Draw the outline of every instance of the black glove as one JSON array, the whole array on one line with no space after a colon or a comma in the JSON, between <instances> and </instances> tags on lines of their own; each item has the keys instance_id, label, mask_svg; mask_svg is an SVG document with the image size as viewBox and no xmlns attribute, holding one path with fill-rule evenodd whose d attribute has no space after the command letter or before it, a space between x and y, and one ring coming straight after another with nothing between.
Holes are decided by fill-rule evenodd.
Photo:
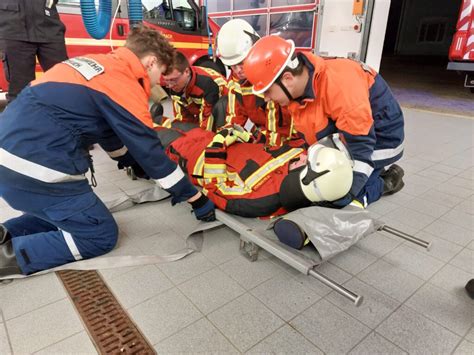
<instances>
[{"instance_id":1,"label":"black glove","mask_svg":"<svg viewBox=\"0 0 474 355\"><path fill-rule=\"evenodd\" d=\"M196 219L207 222L211 222L216 220L215 211L215 206L213 202L208 199L203 193L198 199L190 203L192 207L196 217Z\"/></svg>"}]
</instances>

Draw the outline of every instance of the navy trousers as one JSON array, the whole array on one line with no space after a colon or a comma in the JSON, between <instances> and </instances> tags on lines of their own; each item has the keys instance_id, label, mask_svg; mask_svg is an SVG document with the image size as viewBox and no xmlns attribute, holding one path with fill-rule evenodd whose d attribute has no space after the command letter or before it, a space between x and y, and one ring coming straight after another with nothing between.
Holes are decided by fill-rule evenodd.
<instances>
[{"instance_id":1,"label":"navy trousers","mask_svg":"<svg viewBox=\"0 0 474 355\"><path fill-rule=\"evenodd\" d=\"M43 71L46 71L56 64L67 59L66 47L64 42L59 42L37 43L13 40L4 40L4 51L3 66L6 78L9 82L9 87L7 97L9 102L13 101L24 87L30 83L35 77L36 57L38 59Z\"/></svg>"},{"instance_id":2,"label":"navy trousers","mask_svg":"<svg viewBox=\"0 0 474 355\"><path fill-rule=\"evenodd\" d=\"M355 198L359 201L365 206L367 206L376 201L379 200L382 195L383 191L384 182L380 175L383 170L383 168L379 169L375 169L369 177L365 184ZM348 205L352 202L353 197L348 195L338 200L333 202L332 205L340 208L344 207Z\"/></svg>"},{"instance_id":3,"label":"navy trousers","mask_svg":"<svg viewBox=\"0 0 474 355\"><path fill-rule=\"evenodd\" d=\"M24 212L22 216L11 219L3 223L11 236L16 258L21 269L24 274L29 274L79 260L95 257L106 253L113 249L116 244L118 236L118 228L111 214L103 203L92 191L78 195L68 196L49 196L16 189L10 187L0 186L0 195L14 209Z\"/></svg>"}]
</instances>

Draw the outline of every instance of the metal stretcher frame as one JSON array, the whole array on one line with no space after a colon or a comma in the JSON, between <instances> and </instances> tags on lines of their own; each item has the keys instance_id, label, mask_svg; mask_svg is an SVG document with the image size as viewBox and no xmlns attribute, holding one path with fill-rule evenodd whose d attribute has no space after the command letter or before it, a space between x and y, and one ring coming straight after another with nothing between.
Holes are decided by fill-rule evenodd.
<instances>
[{"instance_id":1,"label":"metal stretcher frame","mask_svg":"<svg viewBox=\"0 0 474 355\"><path fill-rule=\"evenodd\" d=\"M216 216L218 220L239 234L241 242L241 248L253 262L258 258L258 248L262 248L279 259L302 273L313 277L348 299L353 302L356 307L361 306L364 297L349 290L342 285L332 280L326 276L313 269L321 264L300 254L283 244L272 240L262 235L257 231L241 222L236 217L216 209ZM406 240L421 246L429 250L431 246L431 243L415 237L388 226L384 226L379 229Z\"/></svg>"}]
</instances>

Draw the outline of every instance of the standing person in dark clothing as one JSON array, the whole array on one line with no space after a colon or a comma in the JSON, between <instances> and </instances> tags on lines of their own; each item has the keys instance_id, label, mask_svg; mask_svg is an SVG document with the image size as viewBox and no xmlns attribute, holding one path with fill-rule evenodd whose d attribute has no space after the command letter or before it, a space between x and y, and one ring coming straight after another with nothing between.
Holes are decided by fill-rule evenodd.
<instances>
[{"instance_id":1,"label":"standing person in dark clothing","mask_svg":"<svg viewBox=\"0 0 474 355\"><path fill-rule=\"evenodd\" d=\"M0 0L0 38L3 42L3 65L6 77L9 82L9 87L7 98L9 102L15 99L21 90L31 81L35 79L36 56L44 72L54 65L67 59L64 34L65 26L61 21L56 6L58 0Z\"/></svg>"}]
</instances>

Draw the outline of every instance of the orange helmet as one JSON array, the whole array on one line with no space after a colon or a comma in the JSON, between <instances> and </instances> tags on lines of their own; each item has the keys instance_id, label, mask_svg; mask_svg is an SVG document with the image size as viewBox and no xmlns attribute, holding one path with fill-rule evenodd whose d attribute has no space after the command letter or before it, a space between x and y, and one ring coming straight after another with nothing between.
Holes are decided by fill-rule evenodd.
<instances>
[{"instance_id":1,"label":"orange helmet","mask_svg":"<svg viewBox=\"0 0 474 355\"><path fill-rule=\"evenodd\" d=\"M255 94L261 94L268 90L271 85L276 81L287 66L293 69L297 67L298 63L298 59L292 59L295 49L295 43L291 40L286 40L278 36L271 35L262 38L255 43L244 62L244 71L247 78L253 85L253 90Z\"/></svg>"}]
</instances>

